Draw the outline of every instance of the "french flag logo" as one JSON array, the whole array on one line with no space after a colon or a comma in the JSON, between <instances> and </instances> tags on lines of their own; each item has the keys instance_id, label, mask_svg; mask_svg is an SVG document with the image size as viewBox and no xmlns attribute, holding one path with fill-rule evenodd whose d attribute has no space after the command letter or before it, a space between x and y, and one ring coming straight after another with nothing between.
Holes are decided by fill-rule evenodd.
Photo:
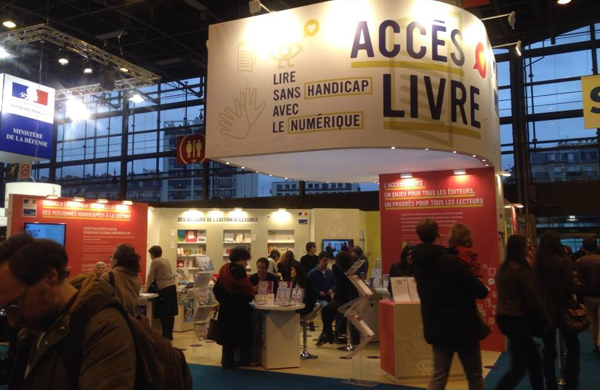
<instances>
[{"instance_id":1,"label":"french flag logo","mask_svg":"<svg viewBox=\"0 0 600 390\"><path fill-rule=\"evenodd\" d=\"M48 105L48 92L37 89L33 86L29 86L13 82L12 89L12 96L21 99L31 102L46 106Z\"/></svg>"}]
</instances>

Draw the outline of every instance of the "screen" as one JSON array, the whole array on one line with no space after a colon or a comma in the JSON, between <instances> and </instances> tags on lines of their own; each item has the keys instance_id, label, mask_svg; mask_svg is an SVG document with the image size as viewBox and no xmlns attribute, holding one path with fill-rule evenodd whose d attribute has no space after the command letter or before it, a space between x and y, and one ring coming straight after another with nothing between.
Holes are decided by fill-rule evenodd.
<instances>
[{"instance_id":1,"label":"screen","mask_svg":"<svg viewBox=\"0 0 600 390\"><path fill-rule=\"evenodd\" d=\"M343 246L347 246L349 251L353 248L353 239L323 239L323 250L329 253L331 258L334 258Z\"/></svg>"},{"instance_id":2,"label":"screen","mask_svg":"<svg viewBox=\"0 0 600 390\"><path fill-rule=\"evenodd\" d=\"M65 242L66 224L30 223L25 223L25 231L33 237L36 238L50 239L64 246Z\"/></svg>"}]
</instances>

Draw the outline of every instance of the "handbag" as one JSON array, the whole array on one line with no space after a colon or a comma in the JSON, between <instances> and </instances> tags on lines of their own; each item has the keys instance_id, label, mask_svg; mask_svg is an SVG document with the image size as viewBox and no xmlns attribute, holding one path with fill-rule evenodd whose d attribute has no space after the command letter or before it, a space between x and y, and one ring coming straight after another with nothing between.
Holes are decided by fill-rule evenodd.
<instances>
[{"instance_id":1,"label":"handbag","mask_svg":"<svg viewBox=\"0 0 600 390\"><path fill-rule=\"evenodd\" d=\"M218 307L216 308L214 316L210 320L208 329L206 337L206 339L211 340L217 342L219 338L220 333L220 329L218 321L218 311L219 311Z\"/></svg>"},{"instance_id":2,"label":"handbag","mask_svg":"<svg viewBox=\"0 0 600 390\"><path fill-rule=\"evenodd\" d=\"M154 281L148 286L147 291L149 293L159 293L159 291L158 286L156 281Z\"/></svg>"},{"instance_id":3,"label":"handbag","mask_svg":"<svg viewBox=\"0 0 600 390\"><path fill-rule=\"evenodd\" d=\"M573 294L570 299L570 301L564 313L564 316L566 327L571 330L577 332L581 332L587 329L590 325L590 321L588 317L587 312L584 305L578 302L576 298L575 294Z\"/></svg>"}]
</instances>

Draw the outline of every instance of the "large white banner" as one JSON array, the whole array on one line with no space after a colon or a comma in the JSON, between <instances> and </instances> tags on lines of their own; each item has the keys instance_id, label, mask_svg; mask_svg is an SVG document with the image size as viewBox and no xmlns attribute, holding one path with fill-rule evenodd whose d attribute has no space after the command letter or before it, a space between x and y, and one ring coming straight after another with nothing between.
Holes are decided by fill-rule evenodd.
<instances>
[{"instance_id":1,"label":"large white banner","mask_svg":"<svg viewBox=\"0 0 600 390\"><path fill-rule=\"evenodd\" d=\"M224 160L228 157L347 148L388 148L392 145L409 149L429 148L481 156L499 167L500 153L496 66L493 53L482 22L467 11L444 3L422 0L339 0L209 26L209 47L207 110L207 158Z\"/></svg>"}]
</instances>

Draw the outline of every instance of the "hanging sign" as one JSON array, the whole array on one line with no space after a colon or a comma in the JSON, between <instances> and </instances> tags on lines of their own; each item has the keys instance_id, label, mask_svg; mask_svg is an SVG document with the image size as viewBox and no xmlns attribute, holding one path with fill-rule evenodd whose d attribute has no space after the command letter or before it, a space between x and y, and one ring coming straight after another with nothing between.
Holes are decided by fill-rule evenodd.
<instances>
[{"instance_id":1,"label":"hanging sign","mask_svg":"<svg viewBox=\"0 0 600 390\"><path fill-rule=\"evenodd\" d=\"M51 88L23 79L6 74L0 74L1 97L0 140L0 161L14 163L31 161L31 157L43 159L52 159L52 135L54 118L55 96L55 90Z\"/></svg>"},{"instance_id":2,"label":"hanging sign","mask_svg":"<svg viewBox=\"0 0 600 390\"><path fill-rule=\"evenodd\" d=\"M497 80L494 54L482 22L469 12L445 3L423 0L350 0L327 2L209 26L208 99L207 122L208 158L235 161L228 158L337 149L388 148L392 145L421 150L428 148L449 152L458 151L468 155L477 154L498 166L500 159L499 122L497 106Z\"/></svg>"},{"instance_id":3,"label":"hanging sign","mask_svg":"<svg viewBox=\"0 0 600 390\"><path fill-rule=\"evenodd\" d=\"M199 163L205 161L205 138L203 134L196 134L192 135L177 137L177 165L185 165L195 163Z\"/></svg>"},{"instance_id":4,"label":"hanging sign","mask_svg":"<svg viewBox=\"0 0 600 390\"><path fill-rule=\"evenodd\" d=\"M597 76L581 77L582 85L582 94L584 117L584 128L591 129L600 128L600 75L595 75Z\"/></svg>"}]
</instances>

